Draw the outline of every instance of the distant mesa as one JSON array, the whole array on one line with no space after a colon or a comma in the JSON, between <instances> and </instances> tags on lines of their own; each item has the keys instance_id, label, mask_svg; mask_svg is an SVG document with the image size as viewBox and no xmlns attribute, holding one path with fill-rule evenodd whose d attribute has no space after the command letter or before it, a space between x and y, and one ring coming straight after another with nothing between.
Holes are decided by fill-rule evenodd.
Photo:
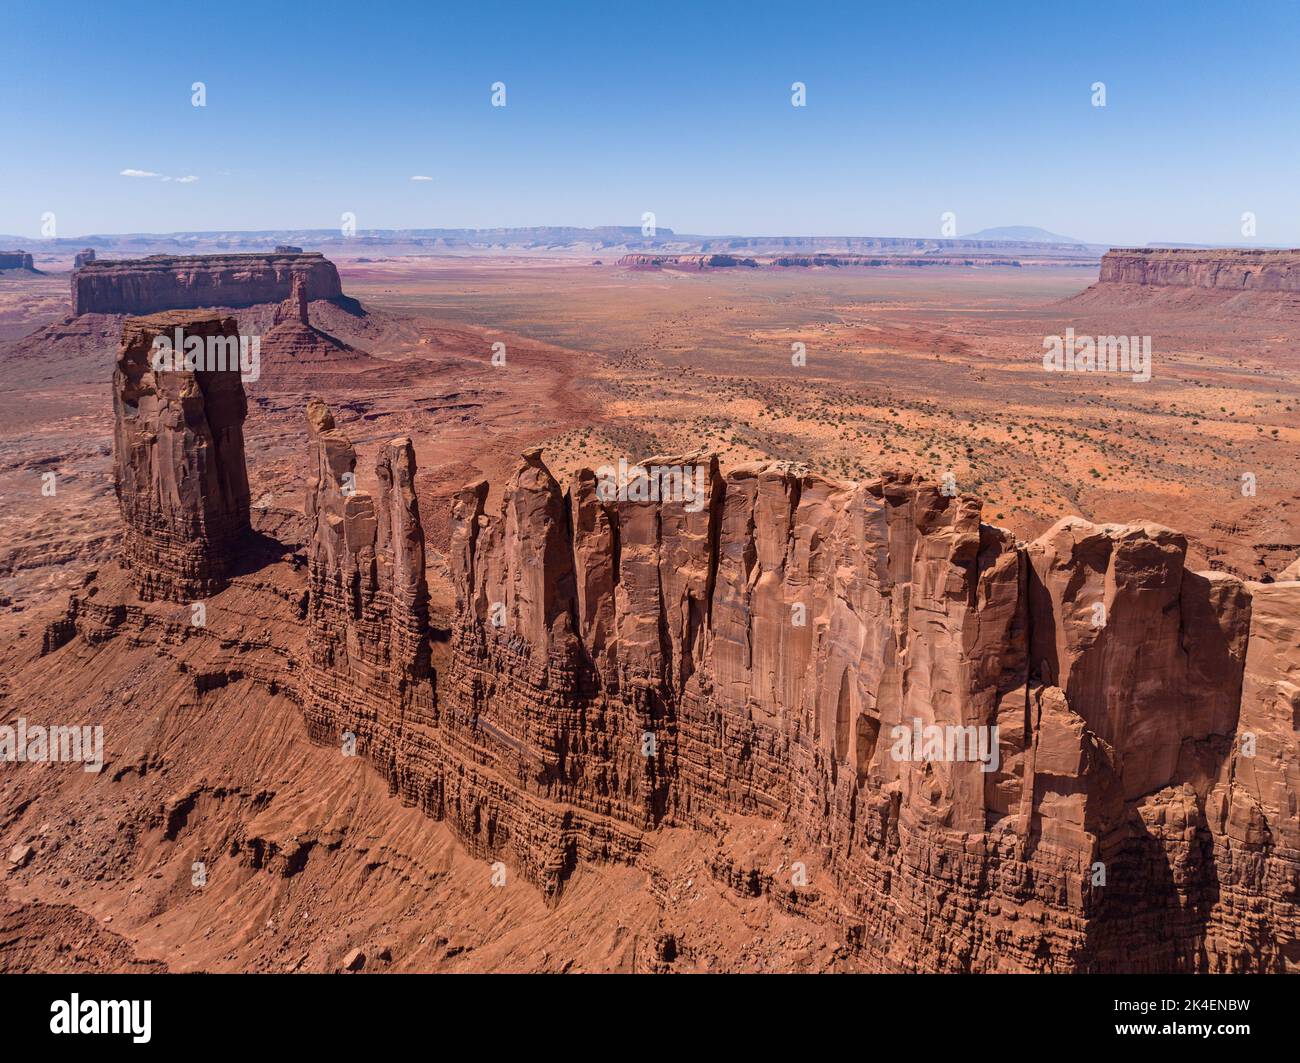
<instances>
[{"instance_id":1,"label":"distant mesa","mask_svg":"<svg viewBox=\"0 0 1300 1063\"><path fill-rule=\"evenodd\" d=\"M934 256L954 255L1035 256L1081 264L1096 264L1105 248L1031 227L1006 227L963 238L880 236L765 236L687 234L659 225L650 236L638 226L602 226L587 228L565 226L483 229L370 229L349 238L336 229L229 230L158 233L97 234L78 238L92 243L105 258L154 254L176 255L265 253L272 246L277 254L296 253L305 245L329 254L336 249L350 256L497 253L574 253L611 262L619 255L643 252L692 255L729 254L737 256L791 254ZM63 251L65 241L40 241L36 253ZM21 237L0 235L2 241L23 242Z\"/></svg>"},{"instance_id":2,"label":"distant mesa","mask_svg":"<svg viewBox=\"0 0 1300 1063\"><path fill-rule=\"evenodd\" d=\"M1178 249L1145 248L1141 249L1114 249L1103 256L1098 284L1133 284L1151 287L1185 287L1282 292L1300 292L1300 250L1228 249Z\"/></svg>"},{"instance_id":3,"label":"distant mesa","mask_svg":"<svg viewBox=\"0 0 1300 1063\"><path fill-rule=\"evenodd\" d=\"M1018 267L1022 264L1018 258L985 256L876 255L814 253L810 254L787 254L747 257L725 254L669 254L635 253L622 256L616 261L618 266L635 270L657 270L662 269L697 271L724 268L876 268L902 266L1001 266Z\"/></svg>"},{"instance_id":4,"label":"distant mesa","mask_svg":"<svg viewBox=\"0 0 1300 1063\"><path fill-rule=\"evenodd\" d=\"M293 276L302 276L307 300L337 300L343 298L337 267L320 253L277 253L174 256L156 255L136 260L120 261L98 260L88 262L72 274L73 316L89 313L143 315L169 310L208 307L242 308L260 304L281 302L291 297Z\"/></svg>"},{"instance_id":5,"label":"distant mesa","mask_svg":"<svg viewBox=\"0 0 1300 1063\"><path fill-rule=\"evenodd\" d=\"M1292 316L1300 311L1300 250L1179 248L1129 248L1112 250L1104 254L1097 283L1065 302L1082 305L1138 305L1185 309L1220 309L1227 303L1240 307L1247 304L1259 312Z\"/></svg>"},{"instance_id":6,"label":"distant mesa","mask_svg":"<svg viewBox=\"0 0 1300 1063\"><path fill-rule=\"evenodd\" d=\"M622 256L616 261L618 266L634 269L659 269L668 268L684 270L701 270L709 268L748 267L755 267L759 264L756 258L745 258L724 254L671 254L635 253Z\"/></svg>"},{"instance_id":7,"label":"distant mesa","mask_svg":"<svg viewBox=\"0 0 1300 1063\"><path fill-rule=\"evenodd\" d=\"M74 269L80 269L88 263L95 261L95 252L93 248L86 248L76 255L74 261Z\"/></svg>"},{"instance_id":8,"label":"distant mesa","mask_svg":"<svg viewBox=\"0 0 1300 1063\"><path fill-rule=\"evenodd\" d=\"M35 269L32 253L20 250L14 251L0 251L0 270L23 270L34 273L39 271Z\"/></svg>"}]
</instances>

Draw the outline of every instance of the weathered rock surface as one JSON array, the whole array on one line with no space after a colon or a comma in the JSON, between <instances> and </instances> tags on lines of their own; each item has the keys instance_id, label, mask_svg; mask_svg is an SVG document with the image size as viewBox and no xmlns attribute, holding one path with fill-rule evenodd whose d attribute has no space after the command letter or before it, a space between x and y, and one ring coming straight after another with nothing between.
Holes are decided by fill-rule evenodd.
<instances>
[{"instance_id":1,"label":"weathered rock surface","mask_svg":"<svg viewBox=\"0 0 1300 1063\"><path fill-rule=\"evenodd\" d=\"M132 574L141 597L189 601L205 598L221 589L240 559L241 545L249 531L249 492L245 466L243 429L247 406L239 370L153 370L153 343L159 335L172 339L179 328L185 337L218 338L239 344L234 318L204 317L188 312L174 312L126 321L113 380L114 432L114 483L124 524L123 561Z\"/></svg>"},{"instance_id":2,"label":"weathered rock surface","mask_svg":"<svg viewBox=\"0 0 1300 1063\"><path fill-rule=\"evenodd\" d=\"M1098 284L1140 285L1146 287L1187 287L1220 289L1237 291L1300 292L1300 250L1232 249L1172 249L1141 248L1110 250L1103 256Z\"/></svg>"},{"instance_id":3,"label":"weathered rock surface","mask_svg":"<svg viewBox=\"0 0 1300 1063\"><path fill-rule=\"evenodd\" d=\"M76 254L74 261L74 269L81 269L84 265L96 261L96 254L93 248L87 248Z\"/></svg>"},{"instance_id":4,"label":"weathered rock surface","mask_svg":"<svg viewBox=\"0 0 1300 1063\"><path fill-rule=\"evenodd\" d=\"M1267 828L1271 816L1294 826L1297 737L1293 707L1298 625L1281 619L1296 585L1277 585L1274 621L1252 616L1252 587L1228 576L1185 571L1186 540L1158 525L1116 526L1067 519L1028 547L979 520L979 502L897 474L866 483L835 482L770 463L721 472L712 458L654 459L656 464L700 464L705 504L603 500L594 473L579 473L566 494L530 451L494 516L484 513L487 484L470 485L457 502L449 561L455 590L451 660L440 678L433 728L408 728L378 763L411 799L451 823L476 851L507 854L553 895L579 860L634 860L659 826L689 826L711 835L731 815L783 821L837 900L825 910L873 967L884 970L1282 970L1296 965L1300 852L1287 828ZM1248 767L1234 749L1247 711L1270 738ZM938 726L947 752L928 757L910 739ZM717 873L746 884L752 872L722 861ZM1219 807L1235 799L1241 826Z\"/></svg>"},{"instance_id":5,"label":"weathered rock surface","mask_svg":"<svg viewBox=\"0 0 1300 1063\"><path fill-rule=\"evenodd\" d=\"M311 537L308 546L310 598L308 604L310 664L305 705L311 734L325 741L344 742L344 735L354 735L355 750L391 772L395 770L404 726L413 721L429 722L433 711L423 533L414 489L415 453L408 438L393 439L382 447L375 472L381 485L378 497L356 487L356 453L324 404L316 399L308 408L309 435L313 452L306 508Z\"/></svg>"},{"instance_id":6,"label":"weathered rock surface","mask_svg":"<svg viewBox=\"0 0 1300 1063\"><path fill-rule=\"evenodd\" d=\"M308 300L341 298L342 292L336 266L319 253L283 254L271 253L186 256L157 255L130 261L97 260L86 264L72 274L73 313L147 314L165 310L207 307L243 307L283 301L291 296L293 276L301 276Z\"/></svg>"},{"instance_id":7,"label":"weathered rock surface","mask_svg":"<svg viewBox=\"0 0 1300 1063\"><path fill-rule=\"evenodd\" d=\"M369 356L310 325L308 286L304 275L293 274L289 295L275 307L271 327L261 339L261 351L270 379L279 379L286 373L306 368L333 368L370 362Z\"/></svg>"},{"instance_id":8,"label":"weathered rock surface","mask_svg":"<svg viewBox=\"0 0 1300 1063\"><path fill-rule=\"evenodd\" d=\"M454 599L451 616L431 618L413 445L401 437L379 447L373 492L357 488L356 449L319 400L309 406L307 595L298 612L287 594L273 606L308 631L301 663L257 650L241 665L300 702L315 741L369 762L403 801L448 824L473 854L510 863L555 901L583 862L644 864L664 837L692 831L717 883L832 928L867 969L933 971L1279 971L1300 969L1300 581L1259 584L1187 571L1185 537L1159 525L1098 525L1066 518L1029 545L980 520L980 503L906 474L839 482L774 462L722 469L710 454L653 459L646 464L682 471L688 496L633 488L613 496L597 473L581 471L565 490L531 449L490 513L488 483L468 484L455 500L447 561ZM86 593L47 635L45 652L140 629L139 607ZM733 844L737 823L764 824L780 836L779 861ZM177 534L126 509L128 540L153 536L164 572ZM644 970L669 969L680 945L665 933L644 961ZM132 324L123 351L136 350L151 325ZM200 496L226 497L220 484L194 475ZM144 444L146 424L141 401L127 424Z\"/></svg>"},{"instance_id":9,"label":"weathered rock surface","mask_svg":"<svg viewBox=\"0 0 1300 1063\"><path fill-rule=\"evenodd\" d=\"M30 271L34 271L34 262L33 257L29 252L20 251L0 251L0 270L11 269L22 269Z\"/></svg>"}]
</instances>

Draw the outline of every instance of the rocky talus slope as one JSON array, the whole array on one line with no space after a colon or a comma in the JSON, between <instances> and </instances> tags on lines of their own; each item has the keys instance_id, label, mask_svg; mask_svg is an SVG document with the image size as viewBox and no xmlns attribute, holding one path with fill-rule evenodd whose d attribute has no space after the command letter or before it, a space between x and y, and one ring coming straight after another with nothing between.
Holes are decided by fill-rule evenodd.
<instances>
[{"instance_id":1,"label":"rocky talus slope","mask_svg":"<svg viewBox=\"0 0 1300 1063\"><path fill-rule=\"evenodd\" d=\"M1184 537L1160 525L1098 525L1067 518L1029 545L980 520L980 501L901 474L838 482L774 462L722 470L709 454L647 461L699 474L689 499L652 502L633 489L611 497L597 473L580 473L565 491L532 449L490 512L488 483L468 484L455 501L449 560L455 605L449 617L431 617L412 444L396 438L381 448L374 473L357 476L355 448L322 403L311 404L305 596L294 595L294 561L269 551L251 576L212 596L209 610L261 618L219 642L220 672L186 689L197 706L239 677L300 704L316 742L362 755L404 803L448 824L472 853L516 867L562 910L568 884L584 864L643 866L683 831L695 837L714 881L830 928L864 968L885 971L1282 971L1300 967L1300 581L1257 584L1186 570ZM43 640L47 657L87 667L119 637L141 646L178 637L130 597L130 583L108 570L92 578ZM771 828L779 838L780 865L738 840ZM122 560L138 586L159 562L137 549ZM141 502L153 499L153 479L137 481Z\"/></svg>"}]
</instances>

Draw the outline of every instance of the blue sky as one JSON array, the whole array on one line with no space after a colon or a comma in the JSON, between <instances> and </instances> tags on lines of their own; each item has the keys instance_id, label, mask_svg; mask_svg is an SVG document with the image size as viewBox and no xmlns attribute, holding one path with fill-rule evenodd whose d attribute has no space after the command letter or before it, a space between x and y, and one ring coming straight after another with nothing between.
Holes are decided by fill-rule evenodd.
<instances>
[{"instance_id":1,"label":"blue sky","mask_svg":"<svg viewBox=\"0 0 1300 1063\"><path fill-rule=\"evenodd\" d=\"M1098 3L980 4L772 3L312 3L95 3L4 1L0 39L0 232L37 236L43 212L55 212L60 236L105 232L336 227L344 210L363 228L639 224L645 210L679 233L939 236L941 214L955 212L959 234L997 225L1029 224L1097 242L1176 241L1300 246L1300 94L1297 90L1300 3ZM807 107L790 106L793 81L807 83ZM194 81L206 82L207 107L190 106ZM507 107L491 107L490 85L506 84ZM1258 217L1254 241L1240 234L1245 210ZM1090 105L1094 81L1106 83L1106 108ZM121 177L130 168L159 177Z\"/></svg>"}]
</instances>

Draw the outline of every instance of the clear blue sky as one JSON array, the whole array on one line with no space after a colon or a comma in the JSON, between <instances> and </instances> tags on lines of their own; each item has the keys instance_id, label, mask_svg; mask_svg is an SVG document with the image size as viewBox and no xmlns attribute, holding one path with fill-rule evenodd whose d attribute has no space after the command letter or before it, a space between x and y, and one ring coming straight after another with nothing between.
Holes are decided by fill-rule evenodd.
<instances>
[{"instance_id":1,"label":"clear blue sky","mask_svg":"<svg viewBox=\"0 0 1300 1063\"><path fill-rule=\"evenodd\" d=\"M1259 244L1300 246L1300 4L1163 2L998 4L852 3L473 3L96 3L5 0L0 19L0 232L37 236L43 211L56 212L60 237L105 232L337 227L342 211L353 211L360 228L639 224L644 210L680 233L939 235L940 214L953 211L959 234L994 225L1031 224L1090 241L1242 243L1241 212L1257 214ZM793 81L807 83L807 108L789 104ZM490 84L507 84L507 107L490 106ZM193 81L207 83L207 107L190 106ZM1107 107L1090 106L1092 82L1106 82ZM127 168L162 176L121 177Z\"/></svg>"}]
</instances>

